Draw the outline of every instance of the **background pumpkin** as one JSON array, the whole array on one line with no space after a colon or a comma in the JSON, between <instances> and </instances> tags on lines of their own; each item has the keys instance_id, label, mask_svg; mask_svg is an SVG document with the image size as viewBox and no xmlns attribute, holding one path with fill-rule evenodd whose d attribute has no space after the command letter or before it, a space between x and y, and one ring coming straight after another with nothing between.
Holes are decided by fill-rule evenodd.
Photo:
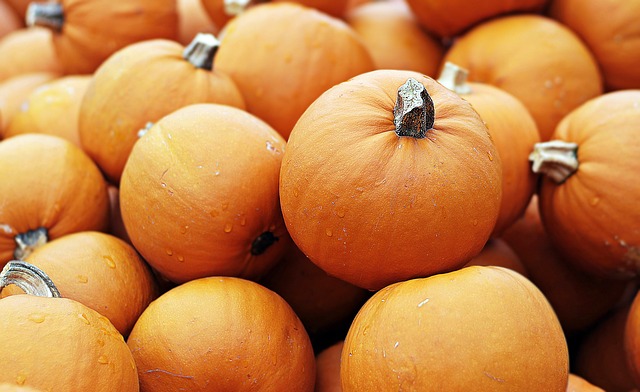
<instances>
[{"instance_id":1,"label":"background pumpkin","mask_svg":"<svg viewBox=\"0 0 640 392\"><path fill-rule=\"evenodd\" d=\"M59 77L57 73L30 73L16 76L4 81L0 85L0 111L2 114L0 125L0 136L1 138L13 117L19 110L24 100L28 97L30 93L38 87Z\"/></svg>"},{"instance_id":2,"label":"background pumpkin","mask_svg":"<svg viewBox=\"0 0 640 392\"><path fill-rule=\"evenodd\" d=\"M315 392L342 392L340 376L340 363L342 351L344 344L344 340L341 340L321 351L316 357L316 377Z\"/></svg>"},{"instance_id":3,"label":"background pumpkin","mask_svg":"<svg viewBox=\"0 0 640 392\"><path fill-rule=\"evenodd\" d=\"M487 242L480 253L469 261L465 266L499 266L513 270L528 278L528 272L518 256L512 248L501 238L490 238Z\"/></svg>"},{"instance_id":4,"label":"background pumpkin","mask_svg":"<svg viewBox=\"0 0 640 392\"><path fill-rule=\"evenodd\" d=\"M19 29L24 26L17 13L4 1L0 1L0 38L4 37L11 32Z\"/></svg>"},{"instance_id":5,"label":"background pumpkin","mask_svg":"<svg viewBox=\"0 0 640 392\"><path fill-rule=\"evenodd\" d=\"M568 383L567 392L604 392L604 390L590 383L582 378L578 376L573 374L569 374L569 379Z\"/></svg>"},{"instance_id":6,"label":"background pumpkin","mask_svg":"<svg viewBox=\"0 0 640 392\"><path fill-rule=\"evenodd\" d=\"M188 45L198 33L218 34L219 29L213 22L205 10L201 0L177 0L178 24L179 28L177 41L183 45Z\"/></svg>"},{"instance_id":7,"label":"background pumpkin","mask_svg":"<svg viewBox=\"0 0 640 392\"><path fill-rule=\"evenodd\" d=\"M0 58L4 59L0 63L0 82L4 81L15 76L29 73L44 72L49 72L58 74L62 74L62 67L53 46L52 39L52 33L47 29L36 27L17 30L7 35L0 40Z\"/></svg>"}]
</instances>

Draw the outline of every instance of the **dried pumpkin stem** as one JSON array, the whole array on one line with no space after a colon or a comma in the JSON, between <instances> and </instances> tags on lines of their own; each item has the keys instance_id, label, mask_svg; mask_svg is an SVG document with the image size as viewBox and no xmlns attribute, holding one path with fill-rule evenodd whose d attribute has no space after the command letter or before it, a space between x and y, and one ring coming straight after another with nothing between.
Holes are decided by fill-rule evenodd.
<instances>
[{"instance_id":1,"label":"dried pumpkin stem","mask_svg":"<svg viewBox=\"0 0 640 392\"><path fill-rule=\"evenodd\" d=\"M244 12L248 6L252 1L250 0L224 0L224 11L226 15L231 16L236 16Z\"/></svg>"},{"instance_id":2,"label":"dried pumpkin stem","mask_svg":"<svg viewBox=\"0 0 640 392\"><path fill-rule=\"evenodd\" d=\"M451 62L446 62L437 81L448 89L458 94L468 94L471 92L471 88L467 82L468 76L468 70L465 69Z\"/></svg>"},{"instance_id":3,"label":"dried pumpkin stem","mask_svg":"<svg viewBox=\"0 0 640 392\"><path fill-rule=\"evenodd\" d=\"M14 250L14 259L22 260L29 255L38 247L45 244L48 240L48 230L40 226L40 228L16 235L14 239L16 243L16 247Z\"/></svg>"},{"instance_id":4,"label":"dried pumpkin stem","mask_svg":"<svg viewBox=\"0 0 640 392\"><path fill-rule=\"evenodd\" d=\"M529 160L533 162L532 169L535 173L541 173L547 176L557 183L560 184L567 180L571 175L577 171L579 164L577 156L578 144L559 140L554 140L535 144L533 152L529 155Z\"/></svg>"},{"instance_id":5,"label":"dried pumpkin stem","mask_svg":"<svg viewBox=\"0 0 640 392\"><path fill-rule=\"evenodd\" d=\"M17 286L26 293L30 295L34 295L44 297L52 297L56 298L61 297L60 292L46 273L37 267L27 262L14 260L7 263L0 274L0 292L9 285L13 284Z\"/></svg>"},{"instance_id":6,"label":"dried pumpkin stem","mask_svg":"<svg viewBox=\"0 0 640 392\"><path fill-rule=\"evenodd\" d=\"M211 70L213 65L213 60L220 44L219 40L211 34L205 33L198 33L194 39L183 51L183 58L188 61L196 67L208 70Z\"/></svg>"},{"instance_id":7,"label":"dried pumpkin stem","mask_svg":"<svg viewBox=\"0 0 640 392\"><path fill-rule=\"evenodd\" d=\"M394 117L395 131L398 136L408 136L416 138L425 138L427 131L433 127L435 119L435 110L433 102L424 85L410 77L398 90L397 98L394 109Z\"/></svg>"},{"instance_id":8,"label":"dried pumpkin stem","mask_svg":"<svg viewBox=\"0 0 640 392\"><path fill-rule=\"evenodd\" d=\"M30 27L37 26L49 28L55 31L60 32L62 29L64 22L64 10L62 4L58 3L50 2L48 3L33 3L29 4L26 14L26 25Z\"/></svg>"}]
</instances>

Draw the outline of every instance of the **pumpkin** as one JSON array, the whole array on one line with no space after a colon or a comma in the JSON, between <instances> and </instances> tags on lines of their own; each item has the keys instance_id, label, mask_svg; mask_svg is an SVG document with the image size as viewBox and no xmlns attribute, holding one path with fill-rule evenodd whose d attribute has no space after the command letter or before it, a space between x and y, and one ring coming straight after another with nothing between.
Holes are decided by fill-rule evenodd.
<instances>
[{"instance_id":1,"label":"pumpkin","mask_svg":"<svg viewBox=\"0 0 640 392\"><path fill-rule=\"evenodd\" d=\"M378 70L357 76L328 90L309 107L293 129L283 159L280 182L281 206L286 225L295 243L314 263L331 275L363 288L375 290L397 281L429 275L459 268L480 252L491 234L498 215L501 196L501 163L482 120L467 102L429 77L412 71Z\"/></svg>"},{"instance_id":2,"label":"pumpkin","mask_svg":"<svg viewBox=\"0 0 640 392\"><path fill-rule=\"evenodd\" d=\"M206 12L204 8L201 0L177 0L178 24L178 37L177 41L183 45L188 45L198 33L218 34L218 29Z\"/></svg>"},{"instance_id":3,"label":"pumpkin","mask_svg":"<svg viewBox=\"0 0 640 392\"><path fill-rule=\"evenodd\" d=\"M627 282L613 281L592 276L575 267L554 247L550 237L541 220L538 208L538 198L534 196L523 217L503 233L502 239L514 250L529 273L529 278L545 295L553 307L563 327L567 333L581 331L592 325L614 307L623 296L629 286Z\"/></svg>"},{"instance_id":4,"label":"pumpkin","mask_svg":"<svg viewBox=\"0 0 640 392\"><path fill-rule=\"evenodd\" d=\"M243 12L252 5L253 0L200 0L204 9L214 24L219 29L223 29L229 20Z\"/></svg>"},{"instance_id":5,"label":"pumpkin","mask_svg":"<svg viewBox=\"0 0 640 392\"><path fill-rule=\"evenodd\" d=\"M313 391L315 378L315 360L310 341L300 321L287 303L275 293L254 282L232 277L208 277L187 282L163 294L146 309L136 324L127 341L137 365L142 391L225 391Z\"/></svg>"},{"instance_id":6,"label":"pumpkin","mask_svg":"<svg viewBox=\"0 0 640 392\"><path fill-rule=\"evenodd\" d=\"M0 56L3 60L0 64L0 82L21 74L41 72L50 72L58 74L62 74L62 67L52 44L52 34L50 30L37 27L17 30L5 36L0 42Z\"/></svg>"},{"instance_id":7,"label":"pumpkin","mask_svg":"<svg viewBox=\"0 0 640 392\"><path fill-rule=\"evenodd\" d=\"M289 241L280 210L278 195L278 179L285 141L267 124L246 112L226 105L212 104L197 104L182 108L162 118L136 143L124 171L120 191L120 204L123 221L133 244L147 261L164 276L177 283L212 275L226 275L259 278L281 258Z\"/></svg>"},{"instance_id":8,"label":"pumpkin","mask_svg":"<svg viewBox=\"0 0 640 392\"><path fill-rule=\"evenodd\" d=\"M592 384L580 377L574 374L569 374L568 384L566 392L605 392L604 390Z\"/></svg>"},{"instance_id":9,"label":"pumpkin","mask_svg":"<svg viewBox=\"0 0 640 392\"><path fill-rule=\"evenodd\" d=\"M623 342L623 347L626 354L627 364L631 378L636 386L640 385L640 295L636 293L627 314L626 322L624 327Z\"/></svg>"},{"instance_id":10,"label":"pumpkin","mask_svg":"<svg viewBox=\"0 0 640 392\"><path fill-rule=\"evenodd\" d=\"M97 167L78 147L59 137L41 134L24 134L0 142L0 196L0 244L0 266L13 259L22 259L29 255L34 249L50 240L75 232L89 230L106 230L108 223L109 204L106 184Z\"/></svg>"},{"instance_id":11,"label":"pumpkin","mask_svg":"<svg viewBox=\"0 0 640 392\"><path fill-rule=\"evenodd\" d=\"M34 0L3 0L9 5L17 12L21 19L24 19L26 15L29 4Z\"/></svg>"},{"instance_id":12,"label":"pumpkin","mask_svg":"<svg viewBox=\"0 0 640 392\"><path fill-rule=\"evenodd\" d=\"M446 63L438 80L441 84L454 91L471 104L481 117L487 127L501 159L503 166L502 187L503 191L499 217L492 235L497 236L517 220L524 212L534 192L537 177L531 170L528 157L535 143L541 140L534 120L524 105L516 98L503 90L487 84L467 82L468 71L452 63Z\"/></svg>"},{"instance_id":13,"label":"pumpkin","mask_svg":"<svg viewBox=\"0 0 640 392\"><path fill-rule=\"evenodd\" d=\"M0 39L1 39L8 34L23 27L23 24L18 16L14 10L3 0L0 3Z\"/></svg>"},{"instance_id":14,"label":"pumpkin","mask_svg":"<svg viewBox=\"0 0 640 392\"><path fill-rule=\"evenodd\" d=\"M640 141L637 124L640 120L640 89L609 93L589 101L567 115L558 126L550 142L538 144L531 156L533 170L545 175L539 192L540 212L545 226L556 248L581 269L605 277L627 279L638 276L640 259L640 231L637 226L640 219L640 209L637 202L640 198L640 183L636 180L640 169L638 157L640 150Z\"/></svg>"},{"instance_id":15,"label":"pumpkin","mask_svg":"<svg viewBox=\"0 0 640 392\"><path fill-rule=\"evenodd\" d=\"M373 69L373 63L367 50L354 31L343 21L306 7L290 3L266 3L252 7L229 23L225 29L216 59L218 69L230 75L237 84L245 99L248 111L265 121L287 139L295 123L309 105L327 89L356 75Z\"/></svg>"},{"instance_id":16,"label":"pumpkin","mask_svg":"<svg viewBox=\"0 0 640 392\"><path fill-rule=\"evenodd\" d=\"M469 80L493 85L513 95L525 105L535 120L542 141L548 141L558 122L569 112L586 101L602 94L602 79L595 59L583 42L571 30L552 19L537 15L515 15L488 21L474 28L456 40L443 59L469 70Z\"/></svg>"},{"instance_id":17,"label":"pumpkin","mask_svg":"<svg viewBox=\"0 0 640 392\"><path fill-rule=\"evenodd\" d=\"M243 97L231 79L212 66L219 42L213 35L197 35L188 47L166 40L152 40L131 45L112 56L97 70L82 101L78 125L81 145L113 183L119 183L122 171L133 146L138 139L140 130L149 122L154 122L175 110L193 103L212 102L244 108Z\"/></svg>"},{"instance_id":18,"label":"pumpkin","mask_svg":"<svg viewBox=\"0 0 640 392\"><path fill-rule=\"evenodd\" d=\"M53 73L40 72L36 73L29 73L13 77L0 83L0 111L2 114L0 125L0 138L1 138L13 117L20 109L22 103L28 97L30 93L38 87L55 79L60 75Z\"/></svg>"},{"instance_id":19,"label":"pumpkin","mask_svg":"<svg viewBox=\"0 0 640 392\"><path fill-rule=\"evenodd\" d=\"M46 273L54 283L62 296L78 301L108 318L113 325L123 336L127 336L140 315L157 294L155 282L149 269L130 245L117 238L107 234L98 232L82 232L66 235L41 246L24 259ZM12 294L21 293L16 290L5 290Z\"/></svg>"},{"instance_id":20,"label":"pumpkin","mask_svg":"<svg viewBox=\"0 0 640 392\"><path fill-rule=\"evenodd\" d=\"M405 0L424 28L442 37L455 37L481 22L508 14L519 12L533 12L541 10L549 0L490 0L471 5L465 0Z\"/></svg>"},{"instance_id":21,"label":"pumpkin","mask_svg":"<svg viewBox=\"0 0 640 392\"><path fill-rule=\"evenodd\" d=\"M514 271L500 267L472 266L452 272L419 279L412 279L387 286L374 294L360 310L349 329L342 352L340 376L344 392L381 390L450 391L487 391L502 387L506 390L523 391L566 391L569 360L567 344L558 320L543 294L528 280Z\"/></svg>"},{"instance_id":22,"label":"pumpkin","mask_svg":"<svg viewBox=\"0 0 640 392\"><path fill-rule=\"evenodd\" d=\"M514 250L501 238L491 238L485 245L480 253L469 261L465 266L470 266L474 265L479 266L498 266L510 269L517 272L526 277L528 277L527 270Z\"/></svg>"},{"instance_id":23,"label":"pumpkin","mask_svg":"<svg viewBox=\"0 0 640 392\"><path fill-rule=\"evenodd\" d=\"M342 392L340 377L340 361L342 350L345 342L341 340L322 350L316 357L316 375L315 392Z\"/></svg>"},{"instance_id":24,"label":"pumpkin","mask_svg":"<svg viewBox=\"0 0 640 392\"><path fill-rule=\"evenodd\" d=\"M43 272L24 262L12 262L5 267L0 278L0 290L12 283L20 285L29 295L15 295L0 299L0 355L3 359L0 363L0 382L52 391L112 391L135 392L139 390L136 368L131 354L122 336L104 316L79 302L66 298L60 298L55 287Z\"/></svg>"},{"instance_id":25,"label":"pumpkin","mask_svg":"<svg viewBox=\"0 0 640 392\"><path fill-rule=\"evenodd\" d=\"M47 27L53 31L53 44L62 64L65 74L78 74L93 73L101 63L118 50L136 42L157 38L176 39L178 30L178 22L176 0L132 0L115 2L111 0L60 0L56 2L35 2L30 4L27 14L27 25Z\"/></svg>"},{"instance_id":26,"label":"pumpkin","mask_svg":"<svg viewBox=\"0 0 640 392\"><path fill-rule=\"evenodd\" d=\"M640 33L640 26L637 22L640 17L640 0L616 0L603 2L598 0L555 0L551 2L550 15L577 33L590 49L597 60L602 72L607 89L612 90L640 88L640 71L637 65L640 61L640 43L636 38Z\"/></svg>"},{"instance_id":27,"label":"pumpkin","mask_svg":"<svg viewBox=\"0 0 640 392\"><path fill-rule=\"evenodd\" d=\"M300 4L307 7L313 8L317 10L335 17L342 17L345 13L348 6L349 0L271 0L274 2L292 2Z\"/></svg>"},{"instance_id":28,"label":"pumpkin","mask_svg":"<svg viewBox=\"0 0 640 392\"><path fill-rule=\"evenodd\" d=\"M401 1L383 1L369 3L356 8L347 13L346 20L363 41L372 56L376 69L397 69L417 71L429 76L435 76L444 53L444 49L441 43L422 30L405 2Z\"/></svg>"},{"instance_id":29,"label":"pumpkin","mask_svg":"<svg viewBox=\"0 0 640 392\"><path fill-rule=\"evenodd\" d=\"M15 114L7 128L3 133L4 138L26 133L42 133L55 135L64 138L80 147L78 131L78 120L81 101L92 77L84 74L83 76L68 76L57 79L39 87L32 92L22 104L19 111Z\"/></svg>"}]
</instances>

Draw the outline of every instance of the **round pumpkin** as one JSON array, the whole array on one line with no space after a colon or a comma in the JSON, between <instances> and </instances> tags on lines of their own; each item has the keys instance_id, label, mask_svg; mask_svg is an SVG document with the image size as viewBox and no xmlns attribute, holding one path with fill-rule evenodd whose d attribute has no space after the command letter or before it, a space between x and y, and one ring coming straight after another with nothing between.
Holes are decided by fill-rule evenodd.
<instances>
[{"instance_id":1,"label":"round pumpkin","mask_svg":"<svg viewBox=\"0 0 640 392\"><path fill-rule=\"evenodd\" d=\"M108 224L109 204L106 183L97 167L78 147L59 137L40 134L24 134L0 142L0 194L0 244L0 266L13 259L23 259L36 248L50 240L75 232L89 230L105 230Z\"/></svg>"},{"instance_id":2,"label":"round pumpkin","mask_svg":"<svg viewBox=\"0 0 640 392\"><path fill-rule=\"evenodd\" d=\"M62 64L65 74L78 74L93 73L107 58L120 49L137 42L156 38L177 39L178 21L176 0L131 0L115 4L110 0L60 0L56 2L35 2L30 4L27 13L27 25L47 27L53 30L53 44Z\"/></svg>"},{"instance_id":3,"label":"round pumpkin","mask_svg":"<svg viewBox=\"0 0 640 392\"><path fill-rule=\"evenodd\" d=\"M10 5L3 0L0 3L0 39L12 32L17 30L23 27L23 23L14 9L9 6Z\"/></svg>"},{"instance_id":4,"label":"round pumpkin","mask_svg":"<svg viewBox=\"0 0 640 392\"><path fill-rule=\"evenodd\" d=\"M337 342L321 351L316 357L316 375L315 392L342 392L340 376L340 363L342 350L345 342L341 340Z\"/></svg>"},{"instance_id":5,"label":"round pumpkin","mask_svg":"<svg viewBox=\"0 0 640 392\"><path fill-rule=\"evenodd\" d=\"M22 104L19 111L15 114L7 128L3 133L4 138L26 133L41 133L59 136L71 142L80 147L78 131L78 121L81 101L92 77L84 74L83 76L67 76L52 81L35 89Z\"/></svg>"},{"instance_id":6,"label":"round pumpkin","mask_svg":"<svg viewBox=\"0 0 640 392\"><path fill-rule=\"evenodd\" d=\"M4 81L15 76L29 73L48 72L62 74L62 67L53 46L52 39L52 34L50 30L38 27L20 29L8 34L0 40L0 57L3 59L0 63L0 82Z\"/></svg>"},{"instance_id":7,"label":"round pumpkin","mask_svg":"<svg viewBox=\"0 0 640 392\"><path fill-rule=\"evenodd\" d=\"M623 339L624 351L626 354L627 363L630 375L636 386L640 385L640 296L637 292L628 311L624 331Z\"/></svg>"},{"instance_id":8,"label":"round pumpkin","mask_svg":"<svg viewBox=\"0 0 640 392\"><path fill-rule=\"evenodd\" d=\"M582 105L566 116L558 126L550 142L538 144L531 156L533 170L545 174L540 191L540 212L546 229L556 248L579 268L604 277L626 279L638 277L640 258L640 231L638 227L640 212L638 205L640 198L640 184L636 175L640 172L638 156L640 141L637 124L640 120L640 90L627 90L605 94Z\"/></svg>"},{"instance_id":9,"label":"round pumpkin","mask_svg":"<svg viewBox=\"0 0 640 392\"><path fill-rule=\"evenodd\" d=\"M485 245L480 253L468 262L465 266L497 266L511 269L528 278L527 270L514 250L501 238L491 238Z\"/></svg>"},{"instance_id":10,"label":"round pumpkin","mask_svg":"<svg viewBox=\"0 0 640 392\"><path fill-rule=\"evenodd\" d=\"M363 41L372 56L376 69L393 69L417 71L429 76L435 76L444 54L444 49L441 43L429 35L421 28L405 2L401 1L380 1L363 5L352 10L346 14L346 21L355 31Z\"/></svg>"},{"instance_id":11,"label":"round pumpkin","mask_svg":"<svg viewBox=\"0 0 640 392\"><path fill-rule=\"evenodd\" d=\"M309 105L327 89L356 75L374 69L373 62L366 48L357 35L345 22L304 6L287 2L260 4L252 7L228 24L222 37L219 51L216 58L216 67L232 77L244 96L248 111L265 121L287 139L295 123Z\"/></svg>"},{"instance_id":12,"label":"round pumpkin","mask_svg":"<svg viewBox=\"0 0 640 392\"><path fill-rule=\"evenodd\" d=\"M469 103L478 113L486 125L502 161L502 187L503 191L499 217L493 231L493 236L497 236L522 216L534 192L536 183L537 177L531 170L528 157L535 144L541 140L534 120L528 110L517 98L502 90L488 84L467 82L468 71L452 63L447 62L444 66L438 81L445 86L458 94Z\"/></svg>"},{"instance_id":13,"label":"round pumpkin","mask_svg":"<svg viewBox=\"0 0 640 392\"><path fill-rule=\"evenodd\" d=\"M0 83L0 111L2 114L0 125L0 138L4 138L4 133L16 113L19 112L21 106L24 101L36 88L57 78L59 74L44 72L30 73L15 76Z\"/></svg>"},{"instance_id":14,"label":"round pumpkin","mask_svg":"<svg viewBox=\"0 0 640 392\"><path fill-rule=\"evenodd\" d=\"M315 377L315 360L310 341L300 321L287 303L278 295L254 282L232 277L211 277L194 280L181 285L162 295L146 309L136 324L127 341L136 363L140 380L141 390L155 392L185 390L194 391L288 391L313 392Z\"/></svg>"},{"instance_id":15,"label":"round pumpkin","mask_svg":"<svg viewBox=\"0 0 640 392\"><path fill-rule=\"evenodd\" d=\"M584 379L574 374L569 374L568 384L566 392L604 392L606 391L590 383Z\"/></svg>"},{"instance_id":16,"label":"round pumpkin","mask_svg":"<svg viewBox=\"0 0 640 392\"><path fill-rule=\"evenodd\" d=\"M204 8L201 0L177 0L178 24L179 29L177 41L183 45L188 45L198 33L202 33L217 34L219 29L213 22Z\"/></svg>"},{"instance_id":17,"label":"round pumpkin","mask_svg":"<svg viewBox=\"0 0 640 392\"><path fill-rule=\"evenodd\" d=\"M253 0L200 0L204 9L214 24L218 29L222 30L230 19L245 11L248 7L252 5Z\"/></svg>"},{"instance_id":18,"label":"round pumpkin","mask_svg":"<svg viewBox=\"0 0 640 392\"><path fill-rule=\"evenodd\" d=\"M340 376L344 392L382 390L449 391L496 390L565 392L569 368L568 348L563 332L553 310L541 292L528 280L514 271L500 267L471 266L452 272L419 279L408 280L385 287L373 295L356 316L346 337L342 352Z\"/></svg>"},{"instance_id":19,"label":"round pumpkin","mask_svg":"<svg viewBox=\"0 0 640 392\"><path fill-rule=\"evenodd\" d=\"M258 278L280 260L289 241L280 210L278 195L278 179L285 141L265 123L244 111L226 105L210 104L195 104L180 109L159 120L135 145L125 168L120 189L121 212L126 229L135 247L150 264L167 278L177 283L212 275L225 275Z\"/></svg>"},{"instance_id":20,"label":"round pumpkin","mask_svg":"<svg viewBox=\"0 0 640 392\"><path fill-rule=\"evenodd\" d=\"M243 97L232 80L212 66L219 42L210 34L197 35L188 47L166 40L152 40L131 45L109 58L96 72L82 101L78 127L82 146L112 182L118 183L131 149L139 137L139 132L149 122L154 122L177 109L190 104L209 102L244 108Z\"/></svg>"},{"instance_id":21,"label":"round pumpkin","mask_svg":"<svg viewBox=\"0 0 640 392\"><path fill-rule=\"evenodd\" d=\"M568 28L552 19L537 15L515 15L488 21L474 28L456 40L443 59L469 70L469 80L493 85L509 93L521 101L535 119L542 141L549 140L558 122L573 109L590 99L600 95L603 91L601 75L594 57L582 41Z\"/></svg>"},{"instance_id":22,"label":"round pumpkin","mask_svg":"<svg viewBox=\"0 0 640 392\"><path fill-rule=\"evenodd\" d=\"M311 260L329 274L363 288L375 290L394 282L459 268L480 252L492 231L498 215L501 196L501 164L496 150L481 119L467 102L429 77L412 71L378 70L355 77L328 90L309 107L293 129L283 160L280 182L281 205L286 225L294 241Z\"/></svg>"},{"instance_id":23,"label":"round pumpkin","mask_svg":"<svg viewBox=\"0 0 640 392\"><path fill-rule=\"evenodd\" d=\"M640 33L640 26L637 22L640 18L640 0L612 0L608 1L592 0L555 0L551 2L550 15L577 33L590 49L597 60L602 72L606 86L609 90L630 89L640 89L640 69L637 65L640 61L640 43L637 38Z\"/></svg>"}]
</instances>

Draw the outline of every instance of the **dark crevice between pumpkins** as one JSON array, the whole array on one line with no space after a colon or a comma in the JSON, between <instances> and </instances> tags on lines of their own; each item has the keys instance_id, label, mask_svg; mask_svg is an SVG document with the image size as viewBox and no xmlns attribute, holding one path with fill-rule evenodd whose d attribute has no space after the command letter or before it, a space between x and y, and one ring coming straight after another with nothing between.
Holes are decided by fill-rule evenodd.
<instances>
[{"instance_id":1,"label":"dark crevice between pumpkins","mask_svg":"<svg viewBox=\"0 0 640 392\"><path fill-rule=\"evenodd\" d=\"M36 26L48 28L57 32L61 32L65 21L64 10L62 4L54 2L38 2L29 4L26 13L26 26L31 27Z\"/></svg>"},{"instance_id":2,"label":"dark crevice between pumpkins","mask_svg":"<svg viewBox=\"0 0 640 392\"><path fill-rule=\"evenodd\" d=\"M14 250L14 258L18 260L23 260L28 256L38 247L48 242L48 232L46 228L40 226L40 228L16 235L14 239L16 246Z\"/></svg>"},{"instance_id":3,"label":"dark crevice between pumpkins","mask_svg":"<svg viewBox=\"0 0 640 392\"><path fill-rule=\"evenodd\" d=\"M61 295L58 289L46 273L34 265L24 261L13 260L8 262L0 273L0 292L5 288L11 285L15 285L27 294L37 296L59 298Z\"/></svg>"},{"instance_id":4,"label":"dark crevice between pumpkins","mask_svg":"<svg viewBox=\"0 0 640 392\"><path fill-rule=\"evenodd\" d=\"M212 70L214 58L218 50L220 43L218 39L214 35L206 33L198 33L191 43L185 48L182 55L184 59L196 67L207 70Z\"/></svg>"},{"instance_id":5,"label":"dark crevice between pumpkins","mask_svg":"<svg viewBox=\"0 0 640 392\"><path fill-rule=\"evenodd\" d=\"M434 104L424 85L413 78L409 78L398 90L397 99L393 110L394 118L395 131L398 136L407 136L419 139L425 138L428 130L432 129L435 121L435 111Z\"/></svg>"},{"instance_id":6,"label":"dark crevice between pumpkins","mask_svg":"<svg viewBox=\"0 0 640 392\"><path fill-rule=\"evenodd\" d=\"M260 235L252 242L251 249L251 255L257 256L262 254L272 245L280 239L271 232L267 231Z\"/></svg>"}]
</instances>

